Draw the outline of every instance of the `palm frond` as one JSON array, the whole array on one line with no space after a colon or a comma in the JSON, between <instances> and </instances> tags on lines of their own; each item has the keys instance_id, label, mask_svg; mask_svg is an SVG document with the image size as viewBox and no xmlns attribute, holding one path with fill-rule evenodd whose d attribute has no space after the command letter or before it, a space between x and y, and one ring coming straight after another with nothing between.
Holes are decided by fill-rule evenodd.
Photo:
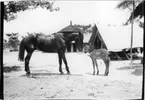
<instances>
[{"instance_id":1,"label":"palm frond","mask_svg":"<svg viewBox=\"0 0 145 100\"><path fill-rule=\"evenodd\" d=\"M123 0L125 1L121 1L116 7L118 9L123 9L123 10L128 8L128 9L132 11L133 9L132 4L133 6L133 1L131 0ZM137 7L137 5L141 3L141 2L145 0L134 0L134 6Z\"/></svg>"},{"instance_id":2,"label":"palm frond","mask_svg":"<svg viewBox=\"0 0 145 100\"><path fill-rule=\"evenodd\" d=\"M137 17L142 18L144 15L144 3L145 1L142 1L135 9L131 14L128 20L129 23L132 19L133 16L133 19L136 19Z\"/></svg>"},{"instance_id":3,"label":"palm frond","mask_svg":"<svg viewBox=\"0 0 145 100\"><path fill-rule=\"evenodd\" d=\"M130 0L125 0L123 1L122 1L118 4L116 8L120 9L124 9L123 10L127 8L132 5L132 1Z\"/></svg>"}]
</instances>

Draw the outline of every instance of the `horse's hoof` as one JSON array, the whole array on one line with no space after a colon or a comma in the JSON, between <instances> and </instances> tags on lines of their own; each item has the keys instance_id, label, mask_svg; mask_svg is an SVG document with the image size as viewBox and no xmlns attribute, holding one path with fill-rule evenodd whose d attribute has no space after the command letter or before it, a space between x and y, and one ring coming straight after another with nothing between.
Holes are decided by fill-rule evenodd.
<instances>
[{"instance_id":1,"label":"horse's hoof","mask_svg":"<svg viewBox=\"0 0 145 100\"><path fill-rule=\"evenodd\" d=\"M66 73L69 75L71 75L71 73L69 72Z\"/></svg>"},{"instance_id":2,"label":"horse's hoof","mask_svg":"<svg viewBox=\"0 0 145 100\"><path fill-rule=\"evenodd\" d=\"M99 75L99 72L97 72L97 75Z\"/></svg>"},{"instance_id":3,"label":"horse's hoof","mask_svg":"<svg viewBox=\"0 0 145 100\"><path fill-rule=\"evenodd\" d=\"M26 75L30 75L30 72L26 72Z\"/></svg>"},{"instance_id":4,"label":"horse's hoof","mask_svg":"<svg viewBox=\"0 0 145 100\"><path fill-rule=\"evenodd\" d=\"M109 72L108 72L104 74L106 75L104 76L108 76Z\"/></svg>"},{"instance_id":5,"label":"horse's hoof","mask_svg":"<svg viewBox=\"0 0 145 100\"><path fill-rule=\"evenodd\" d=\"M64 75L63 71L62 73L61 71L60 75Z\"/></svg>"},{"instance_id":6,"label":"horse's hoof","mask_svg":"<svg viewBox=\"0 0 145 100\"><path fill-rule=\"evenodd\" d=\"M104 74L104 76L108 76L108 74Z\"/></svg>"}]
</instances>

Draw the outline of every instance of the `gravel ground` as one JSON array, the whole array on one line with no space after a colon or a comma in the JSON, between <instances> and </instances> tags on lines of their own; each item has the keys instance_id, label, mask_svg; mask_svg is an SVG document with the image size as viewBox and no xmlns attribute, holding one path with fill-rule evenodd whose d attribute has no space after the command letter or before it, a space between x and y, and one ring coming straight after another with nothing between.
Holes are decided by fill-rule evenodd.
<instances>
[{"instance_id":1,"label":"gravel ground","mask_svg":"<svg viewBox=\"0 0 145 100\"><path fill-rule=\"evenodd\" d=\"M105 66L102 60L98 60L98 62L100 73L99 75L92 75L93 70L92 63L91 59L85 54L83 53L66 53L66 57L68 62L69 68L70 66L71 75L67 75L66 73L64 64L62 65L65 75L60 75L58 69L59 64L58 63L58 55L55 53L50 53L34 52L30 61L30 64L31 76L29 77L24 74L26 74L24 70L24 62L20 62L16 59L18 59L18 52L4 52L4 60L3 58L4 66L4 100L36 100L57 99L57 98L62 99L66 98L69 99L89 99L108 100L112 100L135 99L139 99L141 98L142 88L142 66L139 61L134 61L134 63L132 69L130 69L130 61L111 61L110 66L110 72L108 76L104 76L105 68Z\"/></svg>"}]
</instances>

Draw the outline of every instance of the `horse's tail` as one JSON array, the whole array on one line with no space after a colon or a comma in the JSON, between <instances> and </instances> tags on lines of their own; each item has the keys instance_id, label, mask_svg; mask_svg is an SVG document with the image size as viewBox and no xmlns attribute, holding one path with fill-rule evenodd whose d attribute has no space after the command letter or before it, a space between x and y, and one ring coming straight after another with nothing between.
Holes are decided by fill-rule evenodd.
<instances>
[{"instance_id":1,"label":"horse's tail","mask_svg":"<svg viewBox=\"0 0 145 100\"><path fill-rule=\"evenodd\" d=\"M24 61L24 57L25 51L24 41L22 40L20 44L18 57L18 60L23 61Z\"/></svg>"}]
</instances>

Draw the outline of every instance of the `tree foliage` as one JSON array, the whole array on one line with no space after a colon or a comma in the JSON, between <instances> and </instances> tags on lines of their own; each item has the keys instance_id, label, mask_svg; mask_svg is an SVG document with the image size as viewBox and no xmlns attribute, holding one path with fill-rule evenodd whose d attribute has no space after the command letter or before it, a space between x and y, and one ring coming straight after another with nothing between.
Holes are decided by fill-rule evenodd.
<instances>
[{"instance_id":1,"label":"tree foliage","mask_svg":"<svg viewBox=\"0 0 145 100\"><path fill-rule=\"evenodd\" d=\"M136 19L138 16L140 20L144 15L144 3L145 1L142 1L135 9L131 14L128 20L129 23L132 19L133 16L133 19Z\"/></svg>"},{"instance_id":2,"label":"tree foliage","mask_svg":"<svg viewBox=\"0 0 145 100\"><path fill-rule=\"evenodd\" d=\"M118 9L124 9L122 10L127 9L128 9L132 11L134 10L132 9L133 7L132 8L133 2L132 0L123 0L125 1L121 1L117 6ZM137 4L138 6L139 2L140 4L142 0L134 0L134 4L135 8Z\"/></svg>"},{"instance_id":3,"label":"tree foliage","mask_svg":"<svg viewBox=\"0 0 145 100\"><path fill-rule=\"evenodd\" d=\"M124 24L127 25L131 22L132 18L133 18L134 21L138 16L140 20L144 15L144 3L145 1L143 0L133 0L135 1L129 0L125 0L121 2L117 5L118 10L119 9L124 9L122 10L127 9L129 9L131 12L130 16L126 23ZM144 27L143 24L143 22L139 22L141 21L138 22L140 27ZM133 3L135 8L133 11Z\"/></svg>"},{"instance_id":4,"label":"tree foliage","mask_svg":"<svg viewBox=\"0 0 145 100\"><path fill-rule=\"evenodd\" d=\"M15 50L19 49L18 48L18 45L20 42L18 39L19 34L17 33L7 33L9 34L5 34L9 37L8 42L8 46L14 49Z\"/></svg>"},{"instance_id":5,"label":"tree foliage","mask_svg":"<svg viewBox=\"0 0 145 100\"><path fill-rule=\"evenodd\" d=\"M22 1L13 1L5 2L4 7L4 18L6 21L10 21L16 18L16 14L19 12L31 9L35 9L39 7L44 8L45 8L50 11L58 11L59 9L58 7L54 8L53 9L53 4L55 3L51 2L50 2L46 0L26 0Z\"/></svg>"},{"instance_id":6,"label":"tree foliage","mask_svg":"<svg viewBox=\"0 0 145 100\"><path fill-rule=\"evenodd\" d=\"M74 26L78 27L84 34L87 33L91 33L92 32L92 28L91 24L87 25L79 25L75 24Z\"/></svg>"}]
</instances>

